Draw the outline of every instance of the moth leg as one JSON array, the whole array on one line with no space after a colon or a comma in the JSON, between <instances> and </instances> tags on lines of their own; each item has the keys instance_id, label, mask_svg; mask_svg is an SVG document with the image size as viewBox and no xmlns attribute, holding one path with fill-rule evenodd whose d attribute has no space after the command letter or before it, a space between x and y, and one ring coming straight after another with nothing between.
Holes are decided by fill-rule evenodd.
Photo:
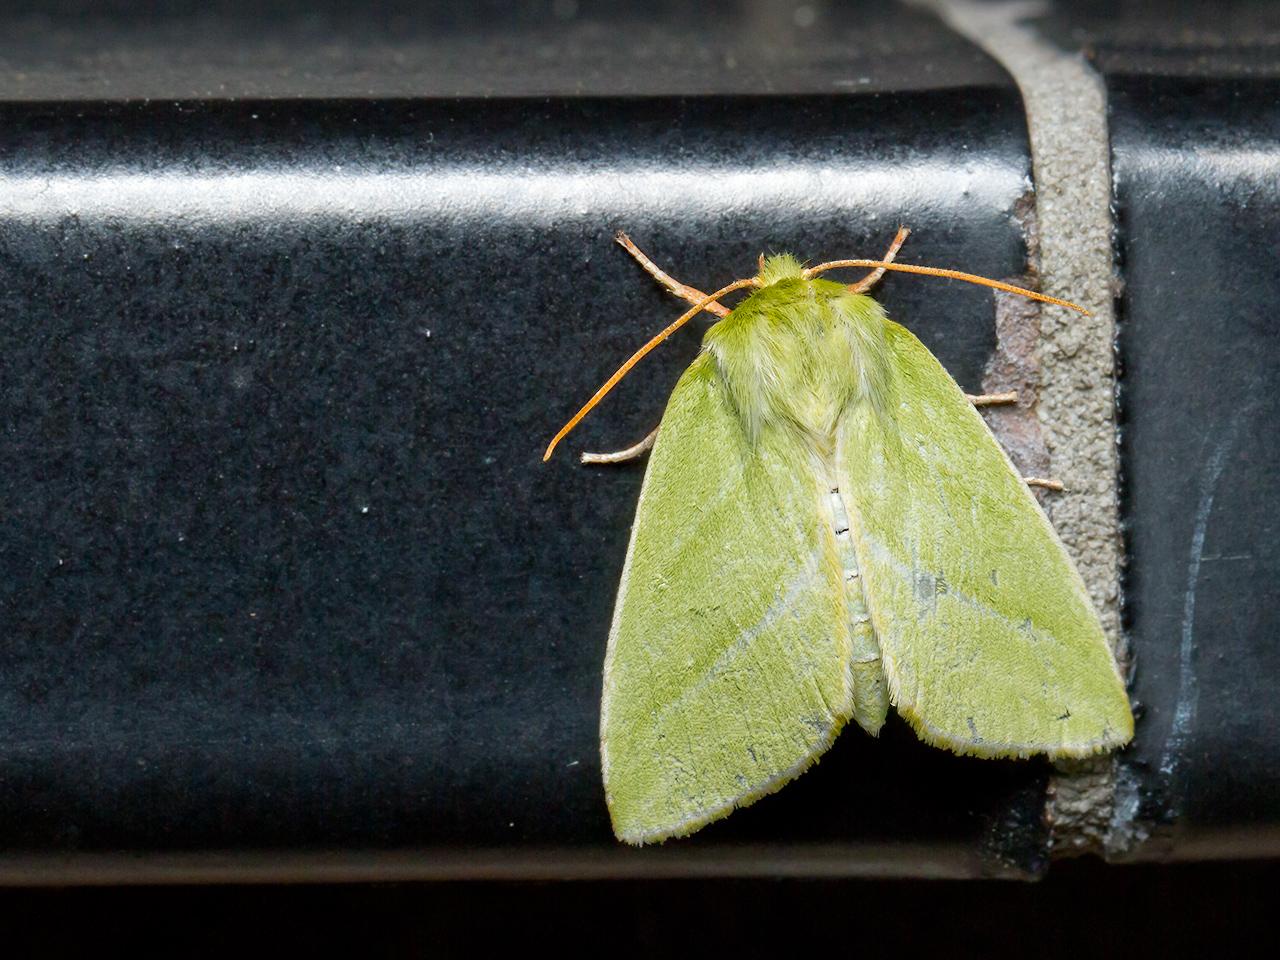
<instances>
[{"instance_id":1,"label":"moth leg","mask_svg":"<svg viewBox=\"0 0 1280 960\"><path fill-rule=\"evenodd\" d=\"M1009 392L993 394L971 395L966 394L966 398L975 406L979 407L997 405L1016 404L1018 401L1018 394L1015 390Z\"/></svg>"},{"instance_id":2,"label":"moth leg","mask_svg":"<svg viewBox=\"0 0 1280 960\"><path fill-rule=\"evenodd\" d=\"M883 267L873 271L861 280L847 286L848 291L857 294L864 293L877 283L886 272ZM904 226L900 226L894 239L883 258L883 262L892 262L905 241L910 234L910 230Z\"/></svg>"},{"instance_id":3,"label":"moth leg","mask_svg":"<svg viewBox=\"0 0 1280 960\"><path fill-rule=\"evenodd\" d=\"M582 453L579 461L584 464L614 464L628 462L642 456L653 447L660 428L655 428L644 439L630 447L610 453Z\"/></svg>"},{"instance_id":4,"label":"moth leg","mask_svg":"<svg viewBox=\"0 0 1280 960\"><path fill-rule=\"evenodd\" d=\"M676 296L694 304L698 304L706 299L707 295L674 279L659 267L631 241L625 233L620 231L615 236L615 241L630 253L646 271ZM718 303L711 303L704 308L718 317L723 317L730 313L729 309Z\"/></svg>"},{"instance_id":5,"label":"moth leg","mask_svg":"<svg viewBox=\"0 0 1280 960\"><path fill-rule=\"evenodd\" d=\"M1018 403L1018 393L1014 391L996 394L966 395L966 399L976 407L1013 404ZM1039 487L1052 491L1061 492L1065 489L1061 481L1053 479L1034 477L1023 477L1024 481L1028 486Z\"/></svg>"},{"instance_id":6,"label":"moth leg","mask_svg":"<svg viewBox=\"0 0 1280 960\"><path fill-rule=\"evenodd\" d=\"M1016 391L994 394L966 395L966 399L976 407L1011 404L1017 403L1018 395ZM1062 482L1054 479L1034 477L1023 477L1024 482L1029 486L1038 487L1057 492L1063 492L1065 488Z\"/></svg>"}]
</instances>

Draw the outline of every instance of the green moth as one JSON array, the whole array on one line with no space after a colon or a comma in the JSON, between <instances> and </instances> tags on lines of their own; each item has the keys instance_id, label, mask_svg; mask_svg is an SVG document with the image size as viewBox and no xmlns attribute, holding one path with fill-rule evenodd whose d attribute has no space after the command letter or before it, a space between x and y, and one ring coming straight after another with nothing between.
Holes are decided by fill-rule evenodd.
<instances>
[{"instance_id":1,"label":"green moth","mask_svg":"<svg viewBox=\"0 0 1280 960\"><path fill-rule=\"evenodd\" d=\"M967 396L923 344L864 293L886 269L956 277L1066 306L1075 305L965 273L892 263L905 229L882 260L837 260L806 269L793 256L762 257L758 273L707 296L668 277L622 235L618 238L652 274L695 306L635 354L553 440L545 455L640 358L703 308L722 317L706 332L701 353L678 381L660 424L641 492L608 642L601 709L601 752L606 796L616 835L636 845L684 835L783 786L817 760L850 718L874 737L893 705L927 744L983 757L1080 757L1120 747L1132 737L1133 719L1122 678L1081 579L1043 512ZM850 286L817 277L833 267L869 267L874 273ZM730 311L717 300L746 287L753 292ZM615 460L642 452L643 445L596 460Z\"/></svg>"}]
</instances>

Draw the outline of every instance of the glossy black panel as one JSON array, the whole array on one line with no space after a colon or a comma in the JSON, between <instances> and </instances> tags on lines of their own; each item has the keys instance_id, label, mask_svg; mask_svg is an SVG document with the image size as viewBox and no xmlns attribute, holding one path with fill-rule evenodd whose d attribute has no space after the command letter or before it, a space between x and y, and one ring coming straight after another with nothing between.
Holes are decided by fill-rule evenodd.
<instances>
[{"instance_id":1,"label":"glossy black panel","mask_svg":"<svg viewBox=\"0 0 1280 960\"><path fill-rule=\"evenodd\" d=\"M1280 81L1181 80L1120 76L1109 79L1114 123L1113 151L1125 280L1121 334L1125 521L1131 559L1127 581L1128 617L1137 660L1135 693L1146 709L1135 745L1125 757L1141 819L1171 831L1139 854L1228 855L1280 853L1280 758L1275 681L1280 674L1280 528L1273 489L1280 469L1280 322L1280 274L1275 257L1280 211Z\"/></svg>"},{"instance_id":2,"label":"glossy black panel","mask_svg":"<svg viewBox=\"0 0 1280 960\"><path fill-rule=\"evenodd\" d=\"M470 0L464 3L393 0L364 5L334 0L170 0L160 5L117 0L12 1L0 13L0 100L319 98L614 96L867 93L998 85L1008 81L996 63L930 16L905 5L837 0L795 4L770 0L643 0Z\"/></svg>"},{"instance_id":3,"label":"glossy black panel","mask_svg":"<svg viewBox=\"0 0 1280 960\"><path fill-rule=\"evenodd\" d=\"M1067 48L1087 54L1103 74L1116 77L1131 76L1198 78L1208 80L1280 78L1280 61L1276 39L1280 32L1280 5L1266 0L1105 0L1076 0L1046 6L1033 22L1037 30Z\"/></svg>"},{"instance_id":4,"label":"glossy black panel","mask_svg":"<svg viewBox=\"0 0 1280 960\"><path fill-rule=\"evenodd\" d=\"M8 851L411 848L614 849L601 796L596 741L599 666L642 468L588 470L573 462L578 449L631 443L652 427L700 332L690 328L645 362L547 467L539 459L547 438L611 370L679 308L610 241L624 227L679 278L708 289L750 271L760 250L790 250L808 258L879 254L901 221L916 229L905 258L1007 277L1025 269L1025 244L1011 211L1028 186L1022 108L1009 86L881 96L751 98L284 102L8 105L0 113L0 356L4 356L0 560L0 845ZM791 861L834 844L873 843L847 861L859 870L903 841L924 845L908 870L977 869L981 849L1026 870L1039 854L1043 767L962 759L922 746L896 721L878 743L851 729L822 764L786 790L688 842L693 851L782 842ZM889 277L881 297L973 389L993 345L990 293L954 283Z\"/></svg>"}]
</instances>

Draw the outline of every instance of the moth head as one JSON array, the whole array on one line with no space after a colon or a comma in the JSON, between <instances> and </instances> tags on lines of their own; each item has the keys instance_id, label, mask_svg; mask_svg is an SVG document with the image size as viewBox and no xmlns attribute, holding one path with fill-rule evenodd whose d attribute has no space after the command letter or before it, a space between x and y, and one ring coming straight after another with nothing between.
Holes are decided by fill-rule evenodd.
<instances>
[{"instance_id":1,"label":"moth head","mask_svg":"<svg viewBox=\"0 0 1280 960\"><path fill-rule=\"evenodd\" d=\"M766 257L762 255L759 262L759 271L756 279L760 287L770 286L780 281L790 279L801 279L804 274L803 264L791 254L777 254Z\"/></svg>"}]
</instances>

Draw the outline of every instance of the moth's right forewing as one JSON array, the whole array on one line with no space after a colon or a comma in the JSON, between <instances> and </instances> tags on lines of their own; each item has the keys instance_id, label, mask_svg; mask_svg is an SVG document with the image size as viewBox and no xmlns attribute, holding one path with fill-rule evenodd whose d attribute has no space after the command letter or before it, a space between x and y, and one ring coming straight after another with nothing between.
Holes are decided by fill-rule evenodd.
<instances>
[{"instance_id":1,"label":"moth's right forewing","mask_svg":"<svg viewBox=\"0 0 1280 960\"><path fill-rule=\"evenodd\" d=\"M841 565L810 456L799 439L782 430L766 430L755 445L748 442L711 356L703 353L682 377L670 400L644 482L620 588L606 658L601 717L601 750L606 794L616 834L630 843L646 843L686 834L775 789L805 769L829 745L851 712L850 644L841 584Z\"/></svg>"},{"instance_id":2,"label":"moth's right forewing","mask_svg":"<svg viewBox=\"0 0 1280 960\"><path fill-rule=\"evenodd\" d=\"M858 560L894 703L925 741L963 753L985 756L1083 756L1123 744L1132 736L1133 722L1123 683L1086 589L1055 532L981 418L946 371L909 330L889 322L887 329L895 380L894 400L882 417L864 406L847 419L842 437L842 488L848 497Z\"/></svg>"}]
</instances>

